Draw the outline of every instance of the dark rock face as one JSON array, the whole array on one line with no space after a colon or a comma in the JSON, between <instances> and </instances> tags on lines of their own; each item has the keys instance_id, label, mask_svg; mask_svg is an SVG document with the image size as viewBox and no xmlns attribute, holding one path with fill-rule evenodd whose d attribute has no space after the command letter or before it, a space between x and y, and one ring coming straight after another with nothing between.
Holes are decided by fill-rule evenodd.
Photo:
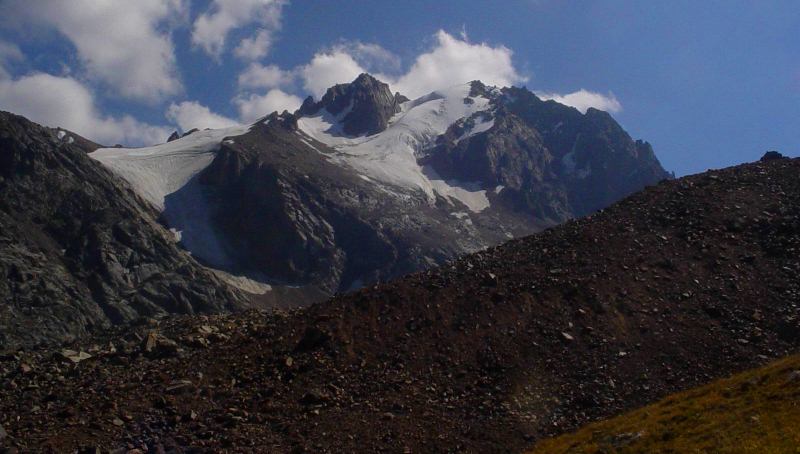
<instances>
[{"instance_id":1,"label":"dark rock face","mask_svg":"<svg viewBox=\"0 0 800 454\"><path fill-rule=\"evenodd\" d=\"M243 301L243 297L232 290L176 246L171 234L156 221L157 213L133 193L124 182L87 156L86 140L74 139L11 114L0 112L0 267L0 351L15 347L67 340L113 324L127 322L142 316L158 316L168 313L190 313L230 309Z\"/></svg>"},{"instance_id":2,"label":"dark rock face","mask_svg":"<svg viewBox=\"0 0 800 454\"><path fill-rule=\"evenodd\" d=\"M306 100L299 111L300 115L312 115L324 108L333 115L343 115L343 128L345 133L352 136L371 135L385 130L389 120L394 114L400 111L400 104L408 100L398 93L392 94L389 86L368 74L364 73L351 83L337 85L327 90L320 102L314 104L311 98Z\"/></svg>"},{"instance_id":3,"label":"dark rock face","mask_svg":"<svg viewBox=\"0 0 800 454\"><path fill-rule=\"evenodd\" d=\"M225 241L226 251L239 268L233 272L265 270L275 282L298 286L312 285L328 294L391 278L439 263L467 251L477 250L502 240L506 236L494 226L500 223L516 234L532 231L537 225L530 217L488 210L470 226L452 215L453 206L431 207L422 193L414 193L403 199L388 197L382 188L361 178L352 169L331 163L318 152L299 140L295 117L291 115L273 115L268 125L260 124L230 144L223 144L214 161L201 175L201 183L214 194L212 198L228 202L214 205L213 223ZM325 149L324 144L314 143L316 149Z\"/></svg>"},{"instance_id":4,"label":"dark rock face","mask_svg":"<svg viewBox=\"0 0 800 454\"><path fill-rule=\"evenodd\" d=\"M526 89L507 88L495 93L477 81L472 83L471 96L479 95L491 99L494 107L491 112L481 112L477 116L455 124L440 138L436 147L425 154L422 161L431 165L443 176L468 181L481 181L488 185L503 185L509 192L506 196L514 199L518 208L546 215L557 222L591 213L649 185L672 177L660 165L649 143L633 140L608 113L590 107L584 115L573 108L551 101L544 102ZM494 121L489 131L462 138L476 123Z\"/></svg>"},{"instance_id":5,"label":"dark rock face","mask_svg":"<svg viewBox=\"0 0 800 454\"><path fill-rule=\"evenodd\" d=\"M786 157L779 152L777 151L772 150L774 151L768 151L762 156L761 161L767 161L780 159L784 159Z\"/></svg>"}]
</instances>

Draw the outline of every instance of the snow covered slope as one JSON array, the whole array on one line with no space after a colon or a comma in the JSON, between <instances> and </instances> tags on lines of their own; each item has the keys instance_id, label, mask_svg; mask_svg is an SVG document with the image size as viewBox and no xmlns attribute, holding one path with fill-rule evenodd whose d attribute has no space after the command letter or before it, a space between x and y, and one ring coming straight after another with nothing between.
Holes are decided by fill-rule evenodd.
<instances>
[{"instance_id":1,"label":"snow covered slope","mask_svg":"<svg viewBox=\"0 0 800 454\"><path fill-rule=\"evenodd\" d=\"M130 149L126 148L101 148L88 155L100 162L128 181L140 195L163 211L165 206L165 198L179 190L213 161L214 153L225 138L241 135L249 131L252 125L222 129L198 131L174 141L150 147Z\"/></svg>"},{"instance_id":2,"label":"snow covered slope","mask_svg":"<svg viewBox=\"0 0 800 454\"><path fill-rule=\"evenodd\" d=\"M391 118L387 129L374 135L353 137L343 133L342 119L350 112L346 110L335 116L323 109L315 115L299 118L298 124L300 131L310 137L331 147L336 153L327 155L333 160L354 169L364 176L373 180L407 189L420 189L427 195L432 204L435 200L435 193L447 198L457 199L474 212L479 212L490 206L484 190L476 183L442 179L432 168L420 166L417 161L418 154L433 146L438 138L454 123L491 108L489 100L481 96L470 97L471 84L464 84L434 92L418 99L401 104L401 111ZM491 128L492 120L479 122L472 131L473 135Z\"/></svg>"},{"instance_id":3,"label":"snow covered slope","mask_svg":"<svg viewBox=\"0 0 800 454\"><path fill-rule=\"evenodd\" d=\"M234 264L225 251L221 239L213 227L208 199L197 179L198 174L212 163L216 153L223 141L229 141L231 137L239 136L248 132L253 126L237 126L224 129L197 131L179 139L159 145L137 149L117 148L101 148L89 155L128 181L136 192L159 209L180 243L190 252L207 263L217 267L228 268Z\"/></svg>"}]
</instances>

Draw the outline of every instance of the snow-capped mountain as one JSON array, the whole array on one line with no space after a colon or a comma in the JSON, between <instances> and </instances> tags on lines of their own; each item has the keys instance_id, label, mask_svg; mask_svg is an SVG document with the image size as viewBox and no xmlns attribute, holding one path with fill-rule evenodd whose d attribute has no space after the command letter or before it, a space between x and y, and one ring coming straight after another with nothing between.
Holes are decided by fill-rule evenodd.
<instances>
[{"instance_id":1,"label":"snow-capped mountain","mask_svg":"<svg viewBox=\"0 0 800 454\"><path fill-rule=\"evenodd\" d=\"M668 177L647 143L633 141L607 113L591 109L585 114L553 101L543 102L527 89L486 87L479 82L457 85L410 101L370 75L362 74L354 82L331 87L319 102L309 97L296 113L272 114L253 124L230 129L198 131L157 146L140 149L104 148L89 155L128 181L137 193L161 210L163 220L175 233L176 239L201 262L271 289L319 296L394 277L595 211L646 185Z\"/></svg>"}]
</instances>

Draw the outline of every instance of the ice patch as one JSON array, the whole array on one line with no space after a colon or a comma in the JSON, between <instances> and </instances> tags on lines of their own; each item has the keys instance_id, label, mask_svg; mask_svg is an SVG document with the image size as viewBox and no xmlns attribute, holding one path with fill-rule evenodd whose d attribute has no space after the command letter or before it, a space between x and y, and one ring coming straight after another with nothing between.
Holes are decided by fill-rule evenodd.
<instances>
[{"instance_id":1,"label":"ice patch","mask_svg":"<svg viewBox=\"0 0 800 454\"><path fill-rule=\"evenodd\" d=\"M478 115L479 120L468 130L463 133L460 137L455 140L455 144L457 144L461 141L465 139L487 131L494 126L494 119L488 115L484 114L482 115Z\"/></svg>"},{"instance_id":2,"label":"ice patch","mask_svg":"<svg viewBox=\"0 0 800 454\"><path fill-rule=\"evenodd\" d=\"M315 146L307 139L304 136L302 132L298 131L297 134L300 141L312 149L323 155L325 154Z\"/></svg>"},{"instance_id":3,"label":"ice patch","mask_svg":"<svg viewBox=\"0 0 800 454\"><path fill-rule=\"evenodd\" d=\"M562 159L562 165L567 175L573 175L579 179L585 179L592 174L591 164L587 163L586 168L580 169L576 169L577 165L574 159L574 151L570 151L570 152L564 155Z\"/></svg>"},{"instance_id":4,"label":"ice patch","mask_svg":"<svg viewBox=\"0 0 800 454\"><path fill-rule=\"evenodd\" d=\"M425 166L423 170L435 192L444 197L457 200L464 204L473 212L478 213L489 207L490 203L486 195L486 190L482 190L479 183L466 183L455 180L444 180L429 166Z\"/></svg>"},{"instance_id":5,"label":"ice patch","mask_svg":"<svg viewBox=\"0 0 800 454\"><path fill-rule=\"evenodd\" d=\"M66 142L66 143L71 144L75 142L75 140L72 136L68 136L66 131L59 129L57 132L57 137L58 139Z\"/></svg>"},{"instance_id":6,"label":"ice patch","mask_svg":"<svg viewBox=\"0 0 800 454\"><path fill-rule=\"evenodd\" d=\"M272 286L244 276L240 276L217 270L212 270L220 279L237 288L246 292L257 295L263 295L272 290Z\"/></svg>"}]
</instances>

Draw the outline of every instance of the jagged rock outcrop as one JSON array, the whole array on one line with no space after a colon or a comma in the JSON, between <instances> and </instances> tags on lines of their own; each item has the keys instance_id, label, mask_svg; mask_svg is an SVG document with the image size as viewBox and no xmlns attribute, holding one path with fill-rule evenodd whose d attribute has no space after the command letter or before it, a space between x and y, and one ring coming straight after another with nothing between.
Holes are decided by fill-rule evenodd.
<instances>
[{"instance_id":1,"label":"jagged rock outcrop","mask_svg":"<svg viewBox=\"0 0 800 454\"><path fill-rule=\"evenodd\" d=\"M312 98L306 99L299 111L301 115L312 115L323 109L335 116L340 116L344 134L355 136L376 134L384 130L392 116L400 111L400 104L409 100L398 93L392 94L388 85L376 79L369 74L363 73L350 83L337 85L328 89L326 93L318 103L314 103Z\"/></svg>"},{"instance_id":2,"label":"jagged rock outcrop","mask_svg":"<svg viewBox=\"0 0 800 454\"><path fill-rule=\"evenodd\" d=\"M574 108L551 101L543 101L526 89L517 88L491 89L477 81L471 83L471 94L491 98L493 108L453 124L445 135L440 137L437 146L424 154L424 162L431 164L441 175L467 181L480 181L504 186L509 192L506 196L515 200L520 208L546 214L558 220L589 214L649 184L673 177L661 167L649 143L632 139L608 113L590 107L584 115ZM489 123L491 127L477 134L470 131Z\"/></svg>"},{"instance_id":3,"label":"jagged rock outcrop","mask_svg":"<svg viewBox=\"0 0 800 454\"><path fill-rule=\"evenodd\" d=\"M662 168L649 143L639 140L634 141L608 113L592 108L581 114L577 109L560 104L554 101L543 101L525 88L503 88L504 104L509 111L540 132L545 146L553 153L556 174L562 182L575 214L580 215L589 213L606 206L647 185L673 176Z\"/></svg>"},{"instance_id":4,"label":"jagged rock outcrop","mask_svg":"<svg viewBox=\"0 0 800 454\"><path fill-rule=\"evenodd\" d=\"M156 221L157 212L133 193L126 183L86 154L99 146L66 131L44 128L13 114L1 112L0 117L0 351L16 347L69 340L118 323L128 322L143 316L156 317L169 313L188 313L228 310L243 302L245 298L203 268L175 243L173 235Z\"/></svg>"}]
</instances>

